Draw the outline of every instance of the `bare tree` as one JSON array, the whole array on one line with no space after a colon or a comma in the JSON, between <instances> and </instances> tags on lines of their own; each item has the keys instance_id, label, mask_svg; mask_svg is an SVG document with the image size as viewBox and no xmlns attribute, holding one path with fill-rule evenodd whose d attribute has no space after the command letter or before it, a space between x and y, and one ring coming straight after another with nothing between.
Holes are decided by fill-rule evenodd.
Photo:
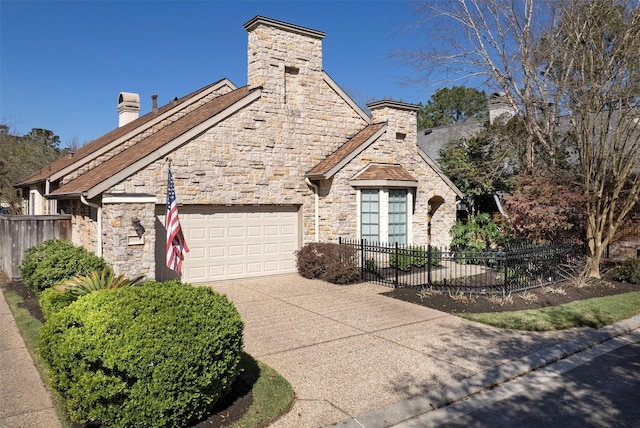
<instances>
[{"instance_id":1,"label":"bare tree","mask_svg":"<svg viewBox=\"0 0 640 428\"><path fill-rule=\"evenodd\" d=\"M578 156L582 186L587 197L586 209L587 219L586 232L590 276L599 278L599 263L606 248L627 216L636 206L640 192L640 12L636 0L598 0L586 2L582 1L563 4L558 24L549 36L548 47L541 49L543 59L548 50L568 52L563 62L548 63L546 70L552 80L560 75L561 102L570 113L569 117L576 136L576 151Z\"/></svg>"},{"instance_id":2,"label":"bare tree","mask_svg":"<svg viewBox=\"0 0 640 428\"><path fill-rule=\"evenodd\" d=\"M542 36L552 27L557 7L555 0L545 3L534 0L450 0L433 2L427 1L420 4L419 11L425 19L418 24L425 26L429 36L446 39L445 43L437 43L438 48L404 53L405 57L418 66L435 65L453 79L482 79L494 90L501 93L513 110L522 119L526 132L526 164L521 167L526 171L535 170L535 152L547 153L546 159L553 163L555 158L559 93L555 86L541 71L540 59L535 50Z\"/></svg>"},{"instance_id":3,"label":"bare tree","mask_svg":"<svg viewBox=\"0 0 640 428\"><path fill-rule=\"evenodd\" d=\"M536 157L544 157L545 163L554 169L557 149L563 137L559 126L561 115L570 118L581 182L588 200L586 204L589 276L600 277L599 263L606 247L625 217L634 207L640 193L640 150L638 112L638 97L640 93L640 14L637 0L449 0L423 3L421 10L426 19L420 23L429 27L429 37L447 37L447 42L436 44L445 48L405 53L417 65L431 64L447 71L450 76L473 78L483 77L501 92L522 121L526 131L524 171L533 171L539 168Z\"/></svg>"}]
</instances>

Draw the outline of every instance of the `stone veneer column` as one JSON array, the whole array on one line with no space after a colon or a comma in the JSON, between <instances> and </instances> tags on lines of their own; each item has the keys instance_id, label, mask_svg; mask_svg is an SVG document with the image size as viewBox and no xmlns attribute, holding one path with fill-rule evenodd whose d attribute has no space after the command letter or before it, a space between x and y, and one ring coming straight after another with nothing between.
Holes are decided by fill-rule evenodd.
<instances>
[{"instance_id":1,"label":"stone veneer column","mask_svg":"<svg viewBox=\"0 0 640 428\"><path fill-rule=\"evenodd\" d=\"M149 279L155 279L156 225L156 197L152 195L126 194L104 194L103 199L102 211L103 219L103 257L108 264L112 266L116 275L122 274L130 278L142 275ZM134 228L132 221L135 217L145 229L143 234L139 237Z\"/></svg>"}]
</instances>

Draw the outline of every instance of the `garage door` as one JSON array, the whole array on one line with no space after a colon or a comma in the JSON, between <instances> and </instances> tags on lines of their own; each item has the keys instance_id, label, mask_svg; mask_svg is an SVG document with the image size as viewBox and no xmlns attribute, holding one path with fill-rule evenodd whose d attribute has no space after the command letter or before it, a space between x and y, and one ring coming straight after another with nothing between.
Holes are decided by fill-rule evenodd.
<instances>
[{"instance_id":1,"label":"garage door","mask_svg":"<svg viewBox=\"0 0 640 428\"><path fill-rule=\"evenodd\" d=\"M253 207L249 208L215 207L194 207L184 206L179 208L179 217L190 251L186 256L183 264L182 281L194 283L296 272L294 252L299 248L299 219L297 207Z\"/></svg>"}]
</instances>

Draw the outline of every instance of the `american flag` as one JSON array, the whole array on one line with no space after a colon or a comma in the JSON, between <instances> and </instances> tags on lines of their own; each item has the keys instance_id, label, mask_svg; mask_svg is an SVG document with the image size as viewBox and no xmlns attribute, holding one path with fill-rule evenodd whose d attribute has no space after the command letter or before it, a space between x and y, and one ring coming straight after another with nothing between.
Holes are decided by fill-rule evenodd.
<instances>
[{"instance_id":1,"label":"american flag","mask_svg":"<svg viewBox=\"0 0 640 428\"><path fill-rule=\"evenodd\" d=\"M171 170L169 168L168 175L167 197L166 228L166 261L167 267L179 274L181 270L184 254L190 252L185 240L183 234L179 220L173 178Z\"/></svg>"}]
</instances>

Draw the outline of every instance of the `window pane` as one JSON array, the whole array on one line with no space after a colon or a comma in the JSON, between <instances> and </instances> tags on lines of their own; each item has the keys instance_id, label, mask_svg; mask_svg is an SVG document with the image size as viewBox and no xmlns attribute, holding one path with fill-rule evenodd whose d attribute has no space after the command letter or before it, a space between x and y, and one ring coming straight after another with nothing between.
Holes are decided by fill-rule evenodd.
<instances>
[{"instance_id":1,"label":"window pane","mask_svg":"<svg viewBox=\"0 0 640 428\"><path fill-rule=\"evenodd\" d=\"M407 189L391 189L389 192L389 243L407 244Z\"/></svg>"},{"instance_id":2,"label":"window pane","mask_svg":"<svg viewBox=\"0 0 640 428\"><path fill-rule=\"evenodd\" d=\"M376 189L363 189L361 192L361 238L370 241L379 241L379 191Z\"/></svg>"}]
</instances>

